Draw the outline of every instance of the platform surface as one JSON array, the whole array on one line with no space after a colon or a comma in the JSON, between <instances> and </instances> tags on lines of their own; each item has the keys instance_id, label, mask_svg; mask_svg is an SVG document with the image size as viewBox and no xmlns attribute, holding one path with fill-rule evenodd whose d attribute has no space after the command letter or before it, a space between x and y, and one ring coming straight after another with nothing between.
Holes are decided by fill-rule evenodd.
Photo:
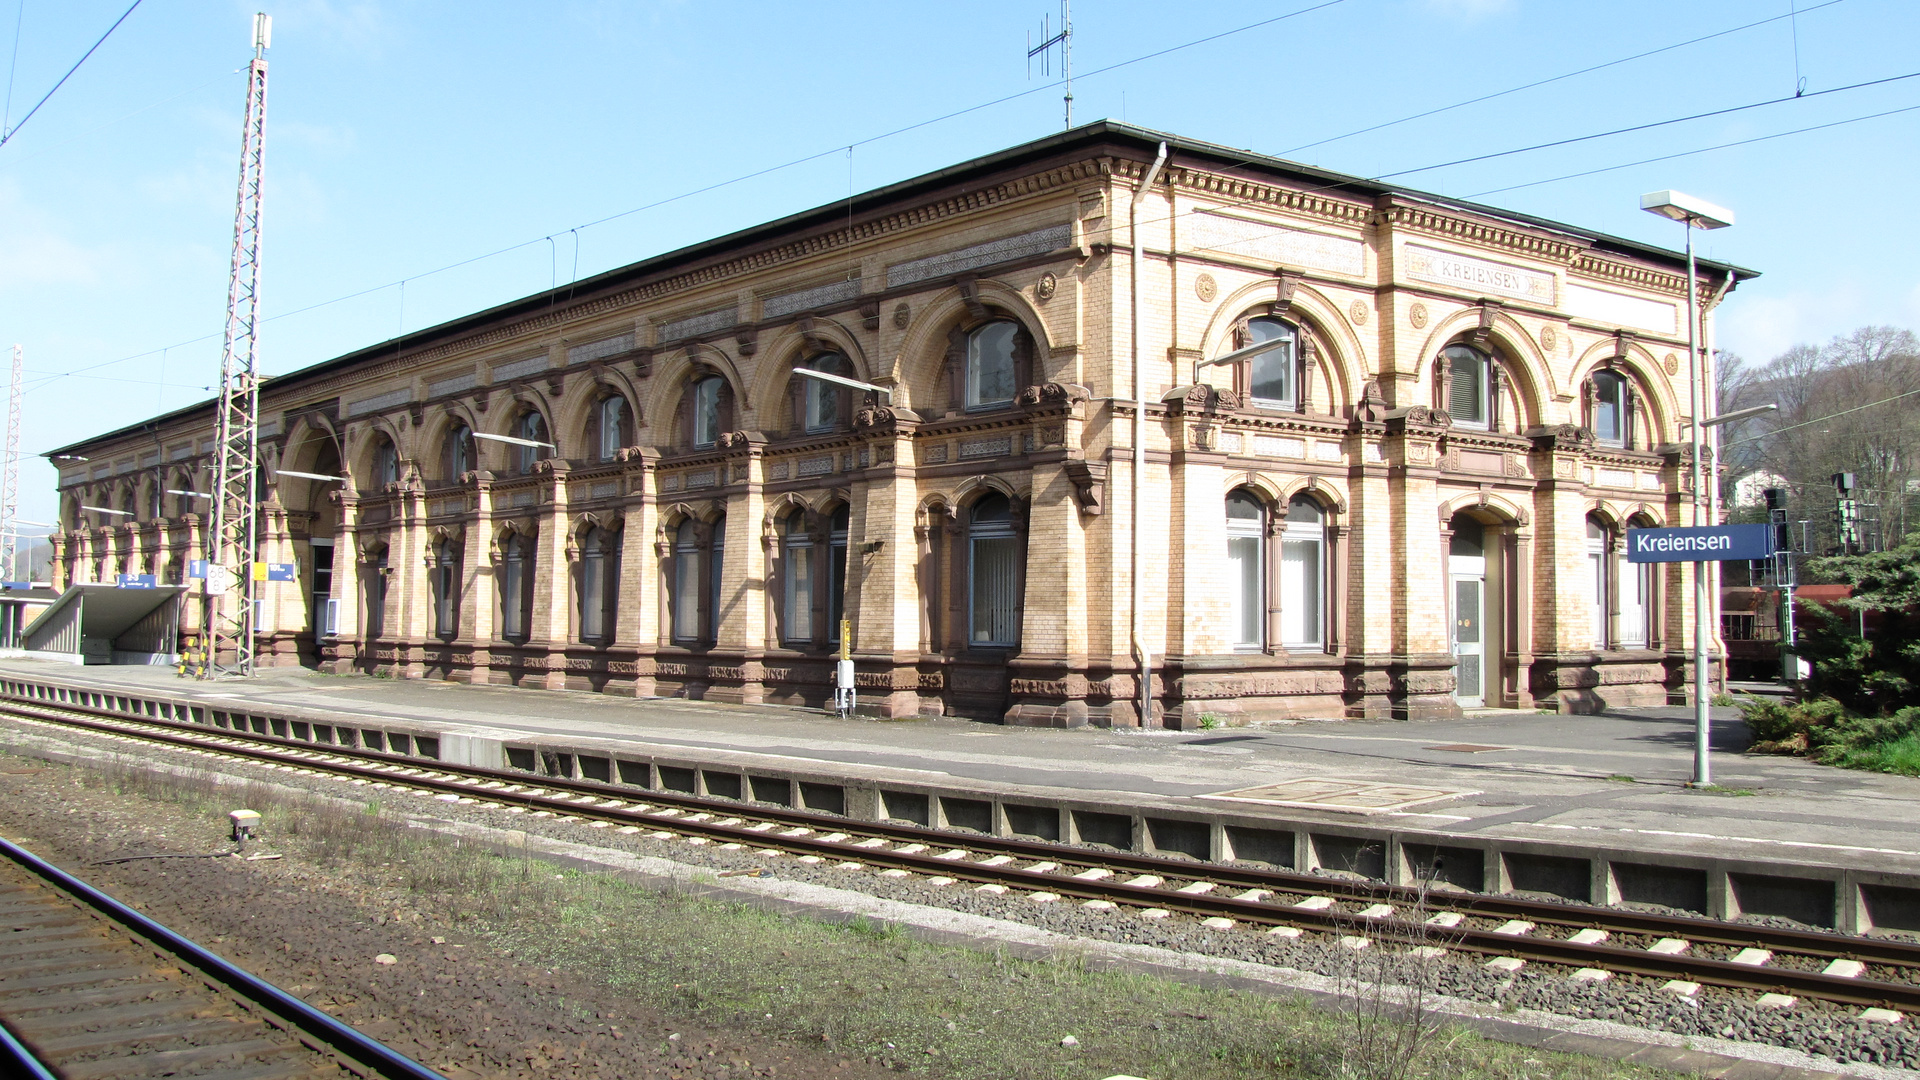
<instances>
[{"instance_id":1,"label":"platform surface","mask_svg":"<svg viewBox=\"0 0 1920 1080\"><path fill-rule=\"evenodd\" d=\"M208 683L179 678L168 668L86 667L18 659L0 661L0 672L211 699L323 710L347 716L409 720L492 738L539 734L741 754L791 767L1040 789L1068 798L1191 802L1195 808L1274 808L1449 832L1633 848L1683 849L1744 859L1769 858L1912 872L1920 869L1920 779L1838 770L1794 758L1743 753L1749 734L1734 708L1713 709L1714 779L1725 791L1690 790L1693 714L1688 708L1632 709L1585 717L1504 711L1434 722L1319 721L1190 732L1016 728L956 719L892 721L838 718L813 710L323 675L300 669L270 669L250 681Z\"/></svg>"}]
</instances>

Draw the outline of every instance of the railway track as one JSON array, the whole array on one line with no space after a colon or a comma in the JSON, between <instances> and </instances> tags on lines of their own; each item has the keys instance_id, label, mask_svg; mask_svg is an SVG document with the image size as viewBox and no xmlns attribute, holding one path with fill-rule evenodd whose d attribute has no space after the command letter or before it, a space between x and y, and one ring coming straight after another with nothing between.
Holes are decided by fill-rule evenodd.
<instances>
[{"instance_id":1,"label":"railway track","mask_svg":"<svg viewBox=\"0 0 1920 1080\"><path fill-rule=\"evenodd\" d=\"M440 1080L437 1074L243 970L12 843L0 839L0 1042L0 1073L51 1080L122 1080L190 1075L199 1080L267 1080L353 1076L394 1080Z\"/></svg>"},{"instance_id":2,"label":"railway track","mask_svg":"<svg viewBox=\"0 0 1920 1080\"><path fill-rule=\"evenodd\" d=\"M1240 865L1225 865L1042 841L1003 838L606 783L422 761L370 749L310 746L271 736L159 719L132 719L101 710L12 701L0 705L2 714L337 780L345 784L407 792L439 800L673 840L894 876L918 875L931 884L1021 896L1037 903L1075 903L1122 917L1190 916L1220 930L1323 938L1355 947L1402 947L1513 972L1529 964L1564 968L1575 978L1601 982L1619 974L1654 980L1668 992L1691 997L1707 986L1762 996L1760 1003L1787 1009L1803 998L1862 1008L1865 1019L1891 1021L1920 1010L1920 946L1904 941L1434 889L1422 890Z\"/></svg>"}]
</instances>

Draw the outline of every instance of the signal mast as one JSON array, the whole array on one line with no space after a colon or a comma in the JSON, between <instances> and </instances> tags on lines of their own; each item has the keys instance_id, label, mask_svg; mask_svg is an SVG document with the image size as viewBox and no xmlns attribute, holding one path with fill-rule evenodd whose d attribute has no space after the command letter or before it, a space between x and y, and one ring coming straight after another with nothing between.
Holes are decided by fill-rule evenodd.
<instances>
[{"instance_id":1,"label":"signal mast","mask_svg":"<svg viewBox=\"0 0 1920 1080\"><path fill-rule=\"evenodd\" d=\"M258 291L260 267L265 120L268 66L265 57L271 37L271 16L258 12L253 25L253 56L246 73L248 86L228 290L215 447L215 482L212 492L212 524L204 590L201 678L242 677L254 674L257 585L252 568L257 554L259 463Z\"/></svg>"}]
</instances>

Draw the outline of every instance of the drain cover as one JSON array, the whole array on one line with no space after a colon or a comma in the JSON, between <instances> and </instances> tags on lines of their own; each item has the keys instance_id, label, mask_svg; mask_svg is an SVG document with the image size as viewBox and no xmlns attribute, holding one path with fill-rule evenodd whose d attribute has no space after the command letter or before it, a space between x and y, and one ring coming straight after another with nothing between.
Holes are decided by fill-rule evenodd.
<instances>
[{"instance_id":1,"label":"drain cover","mask_svg":"<svg viewBox=\"0 0 1920 1080\"><path fill-rule=\"evenodd\" d=\"M1476 791L1417 787L1338 778L1308 777L1267 785L1238 789L1197 796L1204 799L1364 813L1385 812L1480 793Z\"/></svg>"}]
</instances>

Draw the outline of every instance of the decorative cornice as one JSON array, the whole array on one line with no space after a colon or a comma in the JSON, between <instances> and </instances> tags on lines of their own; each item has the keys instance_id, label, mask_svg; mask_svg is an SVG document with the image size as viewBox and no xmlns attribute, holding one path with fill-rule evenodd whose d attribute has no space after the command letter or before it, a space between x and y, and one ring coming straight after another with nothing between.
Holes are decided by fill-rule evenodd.
<instances>
[{"instance_id":1,"label":"decorative cornice","mask_svg":"<svg viewBox=\"0 0 1920 1080\"><path fill-rule=\"evenodd\" d=\"M1594 252L1585 252L1570 267L1571 273L1579 276L1679 296L1685 293L1686 275L1657 270ZM1708 289L1707 279L1701 278L1702 290Z\"/></svg>"},{"instance_id":2,"label":"decorative cornice","mask_svg":"<svg viewBox=\"0 0 1920 1080\"><path fill-rule=\"evenodd\" d=\"M1387 227L1468 242L1564 265L1571 264L1591 247L1590 243L1573 237L1530 231L1435 206L1403 202L1391 196L1382 198L1375 213L1375 221Z\"/></svg>"},{"instance_id":3,"label":"decorative cornice","mask_svg":"<svg viewBox=\"0 0 1920 1080\"><path fill-rule=\"evenodd\" d=\"M1226 174L1175 166L1166 170L1171 184L1185 192L1232 200L1235 205L1250 209L1259 208L1280 210L1351 226L1366 226L1373 212L1372 203L1334 197L1323 191L1302 190ZM1137 183L1144 175L1145 162L1119 162L1115 172L1118 178Z\"/></svg>"}]
</instances>

